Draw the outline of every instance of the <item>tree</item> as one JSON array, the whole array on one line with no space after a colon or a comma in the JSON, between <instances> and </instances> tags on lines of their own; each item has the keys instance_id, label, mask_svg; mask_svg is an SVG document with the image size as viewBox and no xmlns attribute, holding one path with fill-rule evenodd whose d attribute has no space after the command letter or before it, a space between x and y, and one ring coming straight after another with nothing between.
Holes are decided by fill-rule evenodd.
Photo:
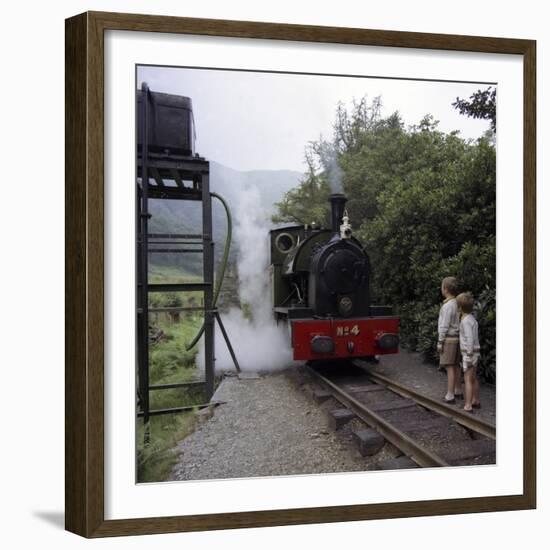
<instances>
[{"instance_id":1,"label":"tree","mask_svg":"<svg viewBox=\"0 0 550 550\"><path fill-rule=\"evenodd\" d=\"M455 108L459 110L460 114L464 114L470 117L478 119L486 119L491 121L491 128L493 132L496 132L496 88L490 87L485 90L479 90L470 96L470 101L464 100L457 97L456 101L451 105Z\"/></svg>"},{"instance_id":2,"label":"tree","mask_svg":"<svg viewBox=\"0 0 550 550\"><path fill-rule=\"evenodd\" d=\"M309 224L313 221L326 227L330 226L330 209L328 199L330 192L341 192L345 186L349 188L350 201L346 208L359 218L364 214L364 204L374 204L374 196L371 192L364 195L353 193L355 180L363 191L367 175L361 172L361 167L353 165L352 153L360 154L362 148L374 145L371 135L382 121L380 113L381 101L378 96L369 104L366 97L358 101L354 101L349 113L341 102L337 106L333 134L329 140L322 137L307 144L305 151L307 170L299 186L286 193L282 201L275 205L279 212L271 218L275 222L293 222L303 224ZM399 126L400 122L397 115L391 115L389 124ZM376 145L384 146L379 139ZM355 204L353 197L360 201ZM379 130L386 125L385 120ZM346 177L348 182L343 182Z\"/></svg>"},{"instance_id":3,"label":"tree","mask_svg":"<svg viewBox=\"0 0 550 550\"><path fill-rule=\"evenodd\" d=\"M318 225L329 227L330 214L328 204L328 197L330 193L330 187L327 178L322 174L318 174L318 169L314 147L311 143L306 149L305 158L308 170L297 187L288 191L281 202L275 205L279 213L272 216L272 221L276 223L285 222L291 222L299 224L310 224L314 222Z\"/></svg>"}]
</instances>

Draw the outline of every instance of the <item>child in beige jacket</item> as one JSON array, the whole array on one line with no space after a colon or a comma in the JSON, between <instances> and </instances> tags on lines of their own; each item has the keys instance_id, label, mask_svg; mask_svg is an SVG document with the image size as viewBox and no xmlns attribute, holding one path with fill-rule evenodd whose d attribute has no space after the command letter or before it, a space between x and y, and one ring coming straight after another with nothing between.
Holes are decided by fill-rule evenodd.
<instances>
[{"instance_id":1,"label":"child in beige jacket","mask_svg":"<svg viewBox=\"0 0 550 550\"><path fill-rule=\"evenodd\" d=\"M444 398L444 402L450 404L455 403L455 398L462 398L460 363L459 356L459 324L460 322L456 297L458 290L458 280L454 277L447 277L442 280L441 291L444 301L440 309L438 324L438 337L437 350L440 356L440 368L445 368L447 373L447 392Z\"/></svg>"}]
</instances>

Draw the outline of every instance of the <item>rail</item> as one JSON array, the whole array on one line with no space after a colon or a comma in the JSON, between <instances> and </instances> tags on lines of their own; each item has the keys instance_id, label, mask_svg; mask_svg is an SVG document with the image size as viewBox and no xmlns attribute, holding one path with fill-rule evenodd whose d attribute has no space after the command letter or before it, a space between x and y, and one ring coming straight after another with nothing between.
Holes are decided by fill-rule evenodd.
<instances>
[{"instance_id":1,"label":"rail","mask_svg":"<svg viewBox=\"0 0 550 550\"><path fill-rule=\"evenodd\" d=\"M364 404L355 399L352 395L324 376L311 367L308 367L311 374L329 389L332 395L340 402L354 412L354 414L370 426L374 428L388 441L407 455L421 467L441 467L450 465L441 457L427 449L405 433L394 426Z\"/></svg>"},{"instance_id":2,"label":"rail","mask_svg":"<svg viewBox=\"0 0 550 550\"><path fill-rule=\"evenodd\" d=\"M360 364L357 365L364 370L370 379L384 386L389 390L402 396L403 397L412 399L418 404L441 415L452 419L466 428L482 435L492 440L496 440L496 426L490 423L473 416L469 413L463 411L450 406L419 393L378 373L366 369Z\"/></svg>"}]
</instances>

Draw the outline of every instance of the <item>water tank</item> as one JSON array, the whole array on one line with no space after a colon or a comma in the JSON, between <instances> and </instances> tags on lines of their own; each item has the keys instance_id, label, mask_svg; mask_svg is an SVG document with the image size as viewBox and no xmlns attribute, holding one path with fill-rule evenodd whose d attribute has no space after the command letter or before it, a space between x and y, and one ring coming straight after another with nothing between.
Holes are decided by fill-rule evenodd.
<instances>
[{"instance_id":1,"label":"water tank","mask_svg":"<svg viewBox=\"0 0 550 550\"><path fill-rule=\"evenodd\" d=\"M145 93L148 97L148 138L149 152L164 152L178 155L191 156L195 154L195 130L191 98L177 95L149 91ZM138 148L141 152L142 145L143 105L142 105L144 93L138 89L137 94L138 144Z\"/></svg>"}]
</instances>

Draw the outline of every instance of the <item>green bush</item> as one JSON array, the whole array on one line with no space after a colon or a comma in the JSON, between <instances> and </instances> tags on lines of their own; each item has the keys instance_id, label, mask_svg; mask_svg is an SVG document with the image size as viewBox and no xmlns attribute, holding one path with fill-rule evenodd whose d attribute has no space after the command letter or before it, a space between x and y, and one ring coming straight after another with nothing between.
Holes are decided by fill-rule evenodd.
<instances>
[{"instance_id":1,"label":"green bush","mask_svg":"<svg viewBox=\"0 0 550 550\"><path fill-rule=\"evenodd\" d=\"M496 380L496 293L494 288L488 287L480 293L475 305L474 313L479 325L479 333L481 353L479 368L480 375L488 381L494 383Z\"/></svg>"},{"instance_id":2,"label":"green bush","mask_svg":"<svg viewBox=\"0 0 550 550\"><path fill-rule=\"evenodd\" d=\"M197 347L187 351L186 346L195 334L199 325L196 321L192 323L186 322L185 323L167 324L159 324L166 337L159 342L150 346L150 379L152 384L174 381L170 378L174 377L180 381L192 377L197 351Z\"/></svg>"}]
</instances>

